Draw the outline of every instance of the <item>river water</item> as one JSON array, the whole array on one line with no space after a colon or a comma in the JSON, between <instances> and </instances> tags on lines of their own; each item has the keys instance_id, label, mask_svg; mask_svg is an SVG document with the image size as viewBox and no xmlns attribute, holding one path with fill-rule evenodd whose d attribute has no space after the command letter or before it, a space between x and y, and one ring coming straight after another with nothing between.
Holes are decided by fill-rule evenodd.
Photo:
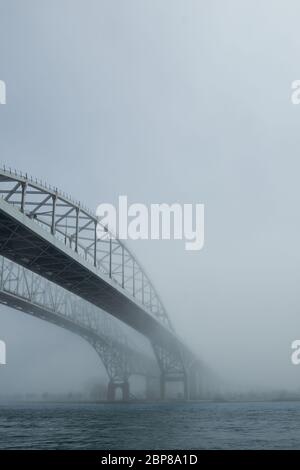
<instances>
[{"instance_id":1,"label":"river water","mask_svg":"<svg viewBox=\"0 0 300 470\"><path fill-rule=\"evenodd\" d=\"M182 404L177 403L163 404L20 404L0 405L0 449L133 449L153 450L158 449L300 449L300 402L221 403L208 403L202 402Z\"/></svg>"}]
</instances>

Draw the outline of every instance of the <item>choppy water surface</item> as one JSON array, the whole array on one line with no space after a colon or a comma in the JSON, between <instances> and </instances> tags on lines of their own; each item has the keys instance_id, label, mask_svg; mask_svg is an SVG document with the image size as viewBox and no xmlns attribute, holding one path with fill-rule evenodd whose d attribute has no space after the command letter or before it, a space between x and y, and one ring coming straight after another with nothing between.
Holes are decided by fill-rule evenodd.
<instances>
[{"instance_id":1,"label":"choppy water surface","mask_svg":"<svg viewBox=\"0 0 300 470\"><path fill-rule=\"evenodd\" d=\"M148 450L161 449L273 449L300 449L300 402L276 402L272 403L227 403L165 404L106 404L64 404L0 405L0 449L144 449Z\"/></svg>"}]
</instances>

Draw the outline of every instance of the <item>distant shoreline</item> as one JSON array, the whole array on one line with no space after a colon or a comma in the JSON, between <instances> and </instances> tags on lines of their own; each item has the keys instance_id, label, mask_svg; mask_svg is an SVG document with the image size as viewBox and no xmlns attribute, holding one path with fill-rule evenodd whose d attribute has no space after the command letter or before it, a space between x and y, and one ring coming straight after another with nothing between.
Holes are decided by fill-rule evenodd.
<instances>
[{"instance_id":1,"label":"distant shoreline","mask_svg":"<svg viewBox=\"0 0 300 470\"><path fill-rule=\"evenodd\" d=\"M74 401L62 400L0 400L0 405L16 405L23 404L21 405L30 404L40 404L48 405L52 404L75 405L99 405L97 404L106 405L135 405L139 404L146 405L166 405L175 404L179 405L192 404L215 403L215 404L248 403L269 403L300 402L300 398L291 398L281 399L271 398L269 399L256 399L234 400L230 399L210 400L193 400L185 401L181 400L155 401L140 400L120 401L113 401L101 400L95 401L81 400L83 401L75 400Z\"/></svg>"}]
</instances>

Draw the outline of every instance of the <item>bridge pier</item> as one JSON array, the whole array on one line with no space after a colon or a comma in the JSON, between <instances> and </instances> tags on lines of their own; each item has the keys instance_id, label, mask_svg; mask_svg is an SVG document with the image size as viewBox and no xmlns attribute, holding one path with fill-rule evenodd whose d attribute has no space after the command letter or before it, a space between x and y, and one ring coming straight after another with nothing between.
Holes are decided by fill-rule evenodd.
<instances>
[{"instance_id":1,"label":"bridge pier","mask_svg":"<svg viewBox=\"0 0 300 470\"><path fill-rule=\"evenodd\" d=\"M185 400L185 401L189 399L189 390L188 373L183 352L179 345L166 348L162 345L157 343L151 343L161 372L160 379L160 398L162 401L167 399L166 394L166 386L168 382L181 383L182 387L181 391L177 393L177 399Z\"/></svg>"},{"instance_id":2,"label":"bridge pier","mask_svg":"<svg viewBox=\"0 0 300 470\"><path fill-rule=\"evenodd\" d=\"M160 384L160 379L159 375L155 376L156 377L153 376L145 375L145 399L148 401L153 401L158 400L160 396L160 392L159 388Z\"/></svg>"},{"instance_id":3,"label":"bridge pier","mask_svg":"<svg viewBox=\"0 0 300 470\"><path fill-rule=\"evenodd\" d=\"M164 374L161 374L160 381L160 397L161 401L164 401L165 399L165 395L166 383Z\"/></svg>"},{"instance_id":4,"label":"bridge pier","mask_svg":"<svg viewBox=\"0 0 300 470\"><path fill-rule=\"evenodd\" d=\"M179 376L175 376L169 375L162 373L160 377L160 398L162 401L166 400L166 386L168 382L177 383L182 383L183 387L183 391L182 398L186 402L189 398L189 391L188 382L187 378L185 374Z\"/></svg>"},{"instance_id":5,"label":"bridge pier","mask_svg":"<svg viewBox=\"0 0 300 470\"><path fill-rule=\"evenodd\" d=\"M115 401L116 399L116 391L121 388L122 394L122 401L129 401L130 397L130 388L129 383L128 381L120 382L115 382L111 379L108 384L107 393L107 400L110 401Z\"/></svg>"}]
</instances>

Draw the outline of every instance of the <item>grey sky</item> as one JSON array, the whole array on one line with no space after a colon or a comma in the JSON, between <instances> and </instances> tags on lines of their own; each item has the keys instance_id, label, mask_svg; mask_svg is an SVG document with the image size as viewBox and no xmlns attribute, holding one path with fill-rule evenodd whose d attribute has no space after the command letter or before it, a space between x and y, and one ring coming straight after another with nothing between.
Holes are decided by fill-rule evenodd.
<instances>
[{"instance_id":1,"label":"grey sky","mask_svg":"<svg viewBox=\"0 0 300 470\"><path fill-rule=\"evenodd\" d=\"M156 284L178 332L228 380L250 387L267 386L280 388L300 386L300 368L290 365L290 342L300 336L300 311L299 188L300 107L290 105L290 88L292 80L300 78L299 52L300 42L299 20L300 6L298 1L150 0L69 0L0 0L0 78L7 84L7 106L0 106L0 155L3 163L39 177L71 194L94 209L101 202L116 202L119 194L127 194L130 202L203 202L206 207L206 247L199 253L185 251L182 242L139 242L130 244ZM0 338L7 339L9 366L0 370L3 389L44 389L51 385L57 389L78 388L101 368L94 352L78 338L51 326L1 307Z\"/></svg>"}]
</instances>

